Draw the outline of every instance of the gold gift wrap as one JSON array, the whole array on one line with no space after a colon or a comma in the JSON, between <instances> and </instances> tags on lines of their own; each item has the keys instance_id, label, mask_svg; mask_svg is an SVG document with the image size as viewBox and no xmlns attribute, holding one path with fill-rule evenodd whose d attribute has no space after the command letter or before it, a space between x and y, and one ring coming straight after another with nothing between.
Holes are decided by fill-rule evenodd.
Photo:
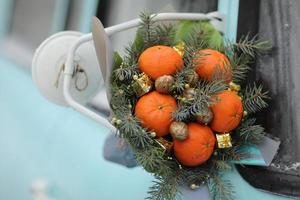
<instances>
[{"instance_id":1,"label":"gold gift wrap","mask_svg":"<svg viewBox=\"0 0 300 200\"><path fill-rule=\"evenodd\" d=\"M167 152L165 153L170 153L172 151L173 147L173 142L167 140L162 137L160 137L154 140Z\"/></svg>"},{"instance_id":2,"label":"gold gift wrap","mask_svg":"<svg viewBox=\"0 0 300 200\"><path fill-rule=\"evenodd\" d=\"M219 148L228 148L232 147L231 138L230 133L225 133L223 134L216 134L217 141L218 147Z\"/></svg>"},{"instance_id":3,"label":"gold gift wrap","mask_svg":"<svg viewBox=\"0 0 300 200\"><path fill-rule=\"evenodd\" d=\"M230 82L229 84L229 88L230 90L238 93L241 89L241 86L233 82Z\"/></svg>"},{"instance_id":4,"label":"gold gift wrap","mask_svg":"<svg viewBox=\"0 0 300 200\"><path fill-rule=\"evenodd\" d=\"M179 42L177 45L173 46L173 49L178 52L178 53L182 58L184 56L184 52L185 44L184 42Z\"/></svg>"},{"instance_id":5,"label":"gold gift wrap","mask_svg":"<svg viewBox=\"0 0 300 200\"><path fill-rule=\"evenodd\" d=\"M153 86L153 82L151 81L150 77L145 74L146 73L142 73L138 76L135 77L133 81L134 81L132 85L133 89L137 95L139 97L147 93L151 90Z\"/></svg>"}]
</instances>

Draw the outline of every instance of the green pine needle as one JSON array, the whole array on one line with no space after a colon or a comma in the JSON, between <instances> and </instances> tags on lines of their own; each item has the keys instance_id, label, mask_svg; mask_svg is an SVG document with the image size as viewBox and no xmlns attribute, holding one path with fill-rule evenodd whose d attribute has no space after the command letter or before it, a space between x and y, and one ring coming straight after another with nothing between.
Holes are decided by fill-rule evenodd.
<instances>
[{"instance_id":1,"label":"green pine needle","mask_svg":"<svg viewBox=\"0 0 300 200\"><path fill-rule=\"evenodd\" d=\"M154 27L154 23L153 18L156 16L145 12L142 12L140 15L141 22L141 26L140 28L142 36L144 39L145 46L148 47L153 46L156 40L155 35L155 31L153 27Z\"/></svg>"},{"instance_id":2,"label":"green pine needle","mask_svg":"<svg viewBox=\"0 0 300 200\"><path fill-rule=\"evenodd\" d=\"M133 64L135 65L125 67L124 65L120 65L122 66L120 67L114 71L114 76L118 77L119 81L129 80L133 80L132 79L133 76L138 74L138 69L137 64Z\"/></svg>"},{"instance_id":3,"label":"green pine needle","mask_svg":"<svg viewBox=\"0 0 300 200\"><path fill-rule=\"evenodd\" d=\"M127 114L127 116L126 117L125 112L121 118L122 120L120 125L118 125L118 129L121 137L126 138L133 147L141 149L147 149L151 147L153 143L153 140L148 132L142 128L137 118L131 114Z\"/></svg>"},{"instance_id":4,"label":"green pine needle","mask_svg":"<svg viewBox=\"0 0 300 200\"><path fill-rule=\"evenodd\" d=\"M179 104L177 109L176 111L172 113L172 118L176 121L180 121L184 122L189 120L191 117L191 112L189 111L190 107L190 105Z\"/></svg>"},{"instance_id":5,"label":"green pine needle","mask_svg":"<svg viewBox=\"0 0 300 200\"><path fill-rule=\"evenodd\" d=\"M265 134L264 128L260 125L255 125L255 118L250 118L245 120L244 120L236 130L235 132L235 136L239 138L239 140L246 144L256 144L260 142Z\"/></svg>"},{"instance_id":6,"label":"green pine needle","mask_svg":"<svg viewBox=\"0 0 300 200\"><path fill-rule=\"evenodd\" d=\"M217 159L219 160L226 161L238 161L246 158L247 156L243 150L242 147L242 145L235 142L231 148L217 149L216 151L217 155Z\"/></svg>"},{"instance_id":7,"label":"green pine needle","mask_svg":"<svg viewBox=\"0 0 300 200\"><path fill-rule=\"evenodd\" d=\"M262 85L258 85L258 87L254 82L253 86L248 85L245 90L243 94L243 104L244 110L248 112L250 115L250 113L254 113L260 111L268 106L267 100L271 98L268 95L268 91L264 91Z\"/></svg>"},{"instance_id":8,"label":"green pine needle","mask_svg":"<svg viewBox=\"0 0 300 200\"><path fill-rule=\"evenodd\" d=\"M215 174L209 179L208 186L213 200L234 200L235 198L235 191L233 190L233 186L231 182L228 180L223 178L222 175L218 174Z\"/></svg>"},{"instance_id":9,"label":"green pine needle","mask_svg":"<svg viewBox=\"0 0 300 200\"><path fill-rule=\"evenodd\" d=\"M228 85L223 81L225 80L215 80L213 81L199 81L198 87L197 87L199 95L205 95L210 97L219 93L227 89L228 87Z\"/></svg>"},{"instance_id":10,"label":"green pine needle","mask_svg":"<svg viewBox=\"0 0 300 200\"><path fill-rule=\"evenodd\" d=\"M186 77L192 73L193 73L193 68L192 63L191 65L187 65L181 70L176 73L174 77L174 83L172 87L172 91L175 93L179 93L179 94L183 92L185 88L185 86L188 82L187 83Z\"/></svg>"},{"instance_id":11,"label":"green pine needle","mask_svg":"<svg viewBox=\"0 0 300 200\"><path fill-rule=\"evenodd\" d=\"M180 170L180 178L183 184L187 185L195 184L199 185L204 184L207 182L209 175L211 171L211 166L210 162L206 163L201 166L197 167L182 167L184 168Z\"/></svg>"},{"instance_id":12,"label":"green pine needle","mask_svg":"<svg viewBox=\"0 0 300 200\"><path fill-rule=\"evenodd\" d=\"M178 189L180 181L177 175L172 175L168 177L164 177L158 176L157 175L156 180L153 181L154 185L150 187L149 192L148 190L149 197L145 198L151 200L172 200L181 199L181 195L179 190Z\"/></svg>"},{"instance_id":13,"label":"green pine needle","mask_svg":"<svg viewBox=\"0 0 300 200\"><path fill-rule=\"evenodd\" d=\"M143 151L137 151L135 155L136 157L137 162L142 166L149 172L159 171L162 165L163 166L165 164L164 149L163 149L160 147L152 147L154 148L147 149Z\"/></svg>"},{"instance_id":14,"label":"green pine needle","mask_svg":"<svg viewBox=\"0 0 300 200\"><path fill-rule=\"evenodd\" d=\"M204 34L203 27L199 24L197 24L191 31L186 39L184 39L184 43L185 43L187 47L199 50L200 49L206 48L208 45L208 41L204 39L206 38L207 39L206 35Z\"/></svg>"},{"instance_id":15,"label":"green pine needle","mask_svg":"<svg viewBox=\"0 0 300 200\"><path fill-rule=\"evenodd\" d=\"M120 85L122 86L117 85L116 81L115 80L113 83L112 81L111 88L110 86L112 96L111 98L110 105L114 112L115 113L119 113L120 115L131 112L131 111L128 107L129 104L131 103L129 99L127 98L133 94L132 90L131 89L124 85Z\"/></svg>"},{"instance_id":16,"label":"green pine needle","mask_svg":"<svg viewBox=\"0 0 300 200\"><path fill-rule=\"evenodd\" d=\"M247 34L238 41L238 42L231 45L231 48L235 50L235 51L239 51L243 53L252 57L252 58L256 56L256 55L260 55L269 52L272 47L271 43L268 41L259 40L257 35L252 38L251 39L249 34Z\"/></svg>"},{"instance_id":17,"label":"green pine needle","mask_svg":"<svg viewBox=\"0 0 300 200\"><path fill-rule=\"evenodd\" d=\"M251 68L250 69L249 65L252 61L252 59L248 56L244 54L240 55L236 55L236 53L231 60L231 64L233 76L232 79L234 83L239 83L244 80L247 76L248 73Z\"/></svg>"},{"instance_id":18,"label":"green pine needle","mask_svg":"<svg viewBox=\"0 0 300 200\"><path fill-rule=\"evenodd\" d=\"M131 43L126 47L125 48L125 54L124 59L120 59L118 54L114 54L114 61L115 63L113 72L112 77L113 75L113 79L116 78L120 81L125 81L132 80L133 75L137 75L139 73L138 64L138 59L143 47L141 46L138 47L135 43Z\"/></svg>"},{"instance_id":19,"label":"green pine needle","mask_svg":"<svg viewBox=\"0 0 300 200\"><path fill-rule=\"evenodd\" d=\"M155 27L155 33L157 36L156 40L156 44L161 45L172 46L174 44L174 40L175 30L173 25L171 24L164 24L162 25L157 25L157 27Z\"/></svg>"},{"instance_id":20,"label":"green pine needle","mask_svg":"<svg viewBox=\"0 0 300 200\"><path fill-rule=\"evenodd\" d=\"M230 171L232 169L232 165L226 161L222 160L213 160L214 167L218 170L223 171Z\"/></svg>"},{"instance_id":21,"label":"green pine needle","mask_svg":"<svg viewBox=\"0 0 300 200\"><path fill-rule=\"evenodd\" d=\"M155 16L145 12L140 14L141 24L139 30L140 34L144 40L145 49L146 48L157 45L173 45L174 38L175 32L174 26L171 24L167 24L161 25L156 23L153 19Z\"/></svg>"},{"instance_id":22,"label":"green pine needle","mask_svg":"<svg viewBox=\"0 0 300 200\"><path fill-rule=\"evenodd\" d=\"M209 107L213 104L215 103L215 101L212 97L217 94L227 89L228 85L222 80L217 80L213 81L209 81L211 82L203 81L199 81L198 85L196 88L196 95L193 100L189 100L184 102L179 103L178 108L172 115L173 119L177 121L187 121L185 122L192 120L196 114L205 109Z\"/></svg>"}]
</instances>

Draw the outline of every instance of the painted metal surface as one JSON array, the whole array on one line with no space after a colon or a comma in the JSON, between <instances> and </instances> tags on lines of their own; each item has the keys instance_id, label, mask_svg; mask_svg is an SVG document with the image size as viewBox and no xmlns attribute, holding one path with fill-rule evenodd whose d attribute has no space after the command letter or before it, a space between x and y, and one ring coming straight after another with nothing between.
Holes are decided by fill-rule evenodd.
<instances>
[{"instance_id":1,"label":"painted metal surface","mask_svg":"<svg viewBox=\"0 0 300 200\"><path fill-rule=\"evenodd\" d=\"M53 18L52 24L51 31L52 34L56 33L56 32L64 30L67 17L68 10L70 2L70 0L58 0L57 2L56 0L55 6Z\"/></svg>"},{"instance_id":2,"label":"painted metal surface","mask_svg":"<svg viewBox=\"0 0 300 200\"><path fill-rule=\"evenodd\" d=\"M239 1L240 0L219 0L218 3L218 11L221 13L226 15L226 25L225 38L229 40L230 41L236 41L237 27L238 19Z\"/></svg>"},{"instance_id":3,"label":"painted metal surface","mask_svg":"<svg viewBox=\"0 0 300 200\"><path fill-rule=\"evenodd\" d=\"M80 13L81 11L80 20L79 30L84 33L87 33L91 31L91 22L92 16L94 16L97 10L98 2L100 0L83 0L81 4L82 4L81 6Z\"/></svg>"},{"instance_id":4,"label":"painted metal surface","mask_svg":"<svg viewBox=\"0 0 300 200\"><path fill-rule=\"evenodd\" d=\"M42 180L48 183L47 195L54 200L64 200L68 199L77 200L87 199L92 200L107 199L111 200L124 199L139 200L144 198L152 180L151 175L139 168L128 169L120 165L105 161L103 157L103 146L105 139L110 133L106 128L72 110L57 106L49 102L42 97L35 87L28 72L8 61L0 58L0 159L0 199L19 200L28 200L33 199L30 190L33 184ZM232 181L237 192L237 200L247 200L250 194L253 199L278 200L286 199L256 190L243 180L237 172L227 173L226 177Z\"/></svg>"},{"instance_id":5,"label":"painted metal surface","mask_svg":"<svg viewBox=\"0 0 300 200\"><path fill-rule=\"evenodd\" d=\"M11 14L13 7L13 1L11 0L0 0L0 40L4 38L8 32L10 25L10 20Z\"/></svg>"}]
</instances>

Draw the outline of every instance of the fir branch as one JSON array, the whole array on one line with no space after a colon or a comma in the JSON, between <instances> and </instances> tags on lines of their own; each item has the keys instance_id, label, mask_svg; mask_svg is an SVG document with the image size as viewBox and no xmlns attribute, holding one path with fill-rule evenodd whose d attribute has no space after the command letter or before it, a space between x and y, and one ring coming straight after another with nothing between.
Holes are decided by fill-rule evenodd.
<instances>
[{"instance_id":1,"label":"fir branch","mask_svg":"<svg viewBox=\"0 0 300 200\"><path fill-rule=\"evenodd\" d=\"M187 81L187 77L192 74L193 74L195 69L199 63L198 61L201 54L199 54L199 49L203 49L206 45L203 41L199 39L196 33L191 33L187 39L183 41L184 45L185 45L184 52L183 60L185 65L183 69L177 72L174 77L175 81L173 86L172 91L176 93L182 93L185 88L185 86L188 82Z\"/></svg>"},{"instance_id":2,"label":"fir branch","mask_svg":"<svg viewBox=\"0 0 300 200\"><path fill-rule=\"evenodd\" d=\"M245 120L244 120L236 130L235 133L235 137L238 137L239 141L240 141L246 144L255 144L259 143L262 139L265 133L264 128L260 125L255 125L255 118L250 118Z\"/></svg>"},{"instance_id":3,"label":"fir branch","mask_svg":"<svg viewBox=\"0 0 300 200\"><path fill-rule=\"evenodd\" d=\"M268 41L259 40L257 35L252 38L251 39L249 34L248 34L243 37L236 43L232 43L231 47L234 51L243 52L241 53L251 56L253 59L256 55L260 55L268 52L272 47L271 43Z\"/></svg>"},{"instance_id":4,"label":"fir branch","mask_svg":"<svg viewBox=\"0 0 300 200\"><path fill-rule=\"evenodd\" d=\"M126 64L122 64L118 69L114 70L114 76L118 78L118 80L122 81L127 80L132 80L132 78L133 76L138 74L138 69L137 64L132 65L130 66L126 66Z\"/></svg>"},{"instance_id":5,"label":"fir branch","mask_svg":"<svg viewBox=\"0 0 300 200\"><path fill-rule=\"evenodd\" d=\"M187 121L192 120L194 116L202 110L210 106L215 103L215 101L212 97L218 93L225 90L228 87L223 80L216 80L208 82L204 81L200 81L196 89L196 95L193 101L187 101L179 103L178 108L172 115L173 119L179 121Z\"/></svg>"},{"instance_id":6,"label":"fir branch","mask_svg":"<svg viewBox=\"0 0 300 200\"><path fill-rule=\"evenodd\" d=\"M172 174L167 177L165 177L157 176L153 186L151 186L148 192L148 193L150 196L145 199L154 200L170 200L181 199L181 195L178 189L180 181L178 176Z\"/></svg>"},{"instance_id":7,"label":"fir branch","mask_svg":"<svg viewBox=\"0 0 300 200\"><path fill-rule=\"evenodd\" d=\"M228 87L228 85L223 81L225 80L214 80L212 81L199 81L199 83L197 88L199 95L204 95L210 97L219 93L227 89Z\"/></svg>"},{"instance_id":8,"label":"fir branch","mask_svg":"<svg viewBox=\"0 0 300 200\"><path fill-rule=\"evenodd\" d=\"M179 104L178 107L175 112L172 113L172 118L176 121L183 121L181 122L188 121L191 117L191 112L189 110L189 105Z\"/></svg>"},{"instance_id":9,"label":"fir branch","mask_svg":"<svg viewBox=\"0 0 300 200\"><path fill-rule=\"evenodd\" d=\"M233 186L231 182L228 180L223 178L222 175L218 174L213 174L215 175L212 175L208 182L208 184L209 190L212 196L213 200L234 200L235 198L235 191L233 190Z\"/></svg>"},{"instance_id":10,"label":"fir branch","mask_svg":"<svg viewBox=\"0 0 300 200\"><path fill-rule=\"evenodd\" d=\"M184 68L178 71L177 72L174 77L174 83L172 87L172 91L179 94L183 92L185 88L185 86L188 82L187 81L187 77L192 74L194 74L194 70L197 64L196 59L197 61L196 57L198 54L198 49L191 46L185 45L184 51L184 55L183 59L185 64Z\"/></svg>"},{"instance_id":11,"label":"fir branch","mask_svg":"<svg viewBox=\"0 0 300 200\"><path fill-rule=\"evenodd\" d=\"M138 59L143 49L143 47L141 46L139 46L133 43L131 43L126 47L125 48L125 55L123 59L121 64L116 68L114 68L112 76L113 79L116 79L120 81L125 81L132 80L132 78L133 76L138 74L139 72L138 63Z\"/></svg>"},{"instance_id":12,"label":"fir branch","mask_svg":"<svg viewBox=\"0 0 300 200\"><path fill-rule=\"evenodd\" d=\"M164 149L163 149L160 147L156 147L152 146L152 148L144 150L145 151L137 151L135 155L136 157L137 162L142 166L149 172L158 172L164 167L162 166L167 166L165 162L165 158L164 156L165 154ZM166 169L169 170L169 169L170 168ZM165 169L161 170L163 171Z\"/></svg>"},{"instance_id":13,"label":"fir branch","mask_svg":"<svg viewBox=\"0 0 300 200\"><path fill-rule=\"evenodd\" d=\"M216 158L217 160L226 161L238 161L247 158L247 154L242 150L242 144L235 143L231 148L217 149L216 150Z\"/></svg>"},{"instance_id":14,"label":"fir branch","mask_svg":"<svg viewBox=\"0 0 300 200\"><path fill-rule=\"evenodd\" d=\"M171 90L175 93L179 93L179 94L183 92L185 88L185 86L188 82L187 81L187 77L194 72L192 66L185 66L184 68L176 73L174 77L174 84L172 86Z\"/></svg>"},{"instance_id":15,"label":"fir branch","mask_svg":"<svg viewBox=\"0 0 300 200\"><path fill-rule=\"evenodd\" d=\"M226 82L231 76L232 71L232 67L230 63L228 62L222 61L224 62L220 65L216 65L216 67L214 71L213 70L212 78L210 79L215 80L223 80L221 81Z\"/></svg>"},{"instance_id":16,"label":"fir branch","mask_svg":"<svg viewBox=\"0 0 300 200\"><path fill-rule=\"evenodd\" d=\"M249 65L252 61L250 57L244 54L238 55L235 54L231 60L231 64L233 76L232 79L234 83L239 83L247 77L247 73L248 73L250 69Z\"/></svg>"},{"instance_id":17,"label":"fir branch","mask_svg":"<svg viewBox=\"0 0 300 200\"><path fill-rule=\"evenodd\" d=\"M141 127L139 120L135 116L130 113L122 113L122 111L120 111L119 115L118 117L118 112L115 112L116 117L117 117L122 120L121 121L121 122L117 127L119 131L120 135L120 137L127 139L128 143L133 147L137 149L146 149L150 148L153 144L153 140L150 136L150 133L149 133Z\"/></svg>"},{"instance_id":18,"label":"fir branch","mask_svg":"<svg viewBox=\"0 0 300 200\"><path fill-rule=\"evenodd\" d=\"M128 97L133 95L133 94L132 90L129 89L131 88L125 85L121 85L119 86L114 80L111 85L110 89L112 96L111 98L110 105L113 111L117 113L121 113L119 114L122 115L122 113L127 113L131 112L131 109L129 109L128 105L131 104L130 100Z\"/></svg>"},{"instance_id":19,"label":"fir branch","mask_svg":"<svg viewBox=\"0 0 300 200\"><path fill-rule=\"evenodd\" d=\"M143 37L145 46L148 47L153 46L154 43L155 45L156 38L156 34L154 28L154 24L153 17L154 19L155 15L150 15L149 13L143 12L140 15L141 24L140 29L142 37Z\"/></svg>"},{"instance_id":20,"label":"fir branch","mask_svg":"<svg viewBox=\"0 0 300 200\"><path fill-rule=\"evenodd\" d=\"M214 166L213 167L218 170L221 171L230 171L232 168L231 164L226 161L222 160L213 160L212 162Z\"/></svg>"},{"instance_id":21,"label":"fir branch","mask_svg":"<svg viewBox=\"0 0 300 200\"><path fill-rule=\"evenodd\" d=\"M129 65L133 65L137 63L138 61L138 59L140 55L143 50L143 46L138 46L137 44L133 43L129 43L129 44L126 48L125 46L124 53L125 51L125 56L124 60L126 61L125 63Z\"/></svg>"},{"instance_id":22,"label":"fir branch","mask_svg":"<svg viewBox=\"0 0 300 200\"><path fill-rule=\"evenodd\" d=\"M216 102L215 98L212 98L212 97L228 88L228 85L222 80L213 80L211 81L199 81L196 91L197 94L192 106L191 113L194 114L198 113L201 110L205 108L203 107L209 107L215 103L217 103Z\"/></svg>"},{"instance_id":23,"label":"fir branch","mask_svg":"<svg viewBox=\"0 0 300 200\"><path fill-rule=\"evenodd\" d=\"M191 31L186 39L184 39L184 44L185 42L186 46L192 49L196 49L197 50L205 48L208 46L208 41L204 39L209 37L205 37L205 32L204 34L203 27L202 28L201 24L197 24Z\"/></svg>"},{"instance_id":24,"label":"fir branch","mask_svg":"<svg viewBox=\"0 0 300 200\"><path fill-rule=\"evenodd\" d=\"M268 95L268 91L263 91L263 89L262 85L257 86L254 82L253 86L248 85L245 90L243 94L243 104L244 110L248 112L249 113L254 113L258 111L260 111L268 106L268 105L266 101L271 98Z\"/></svg>"},{"instance_id":25,"label":"fir branch","mask_svg":"<svg viewBox=\"0 0 300 200\"><path fill-rule=\"evenodd\" d=\"M148 13L141 13L140 17L141 21L141 25L140 26L139 31L141 35L144 40L144 48L147 48L156 45L165 45L169 46L173 45L175 32L174 26L171 24L165 24L163 25L155 23L153 19L156 15L151 15Z\"/></svg>"},{"instance_id":26,"label":"fir branch","mask_svg":"<svg viewBox=\"0 0 300 200\"><path fill-rule=\"evenodd\" d=\"M145 131L142 131L138 133L134 132L127 132L125 136L125 134L123 134L127 140L133 148L140 148L138 149L150 148L150 147L153 143L153 141L151 137L150 138L150 134Z\"/></svg>"},{"instance_id":27,"label":"fir branch","mask_svg":"<svg viewBox=\"0 0 300 200\"><path fill-rule=\"evenodd\" d=\"M211 165L207 163L197 167L183 167L180 171L180 177L182 184L188 185L193 184L201 185L206 183L209 177L209 174L211 169Z\"/></svg>"},{"instance_id":28,"label":"fir branch","mask_svg":"<svg viewBox=\"0 0 300 200\"><path fill-rule=\"evenodd\" d=\"M171 46L173 45L174 41L175 30L173 25L171 24L164 24L162 25L157 25L155 28L155 33L157 37L156 41L155 43L160 45L164 45Z\"/></svg>"}]
</instances>

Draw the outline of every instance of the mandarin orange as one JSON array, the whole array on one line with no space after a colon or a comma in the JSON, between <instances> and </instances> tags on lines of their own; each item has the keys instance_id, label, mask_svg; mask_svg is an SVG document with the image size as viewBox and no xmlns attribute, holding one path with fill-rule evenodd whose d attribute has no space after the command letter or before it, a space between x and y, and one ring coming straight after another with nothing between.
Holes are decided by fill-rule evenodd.
<instances>
[{"instance_id":1,"label":"mandarin orange","mask_svg":"<svg viewBox=\"0 0 300 200\"><path fill-rule=\"evenodd\" d=\"M166 136L169 132L169 128L172 122L172 114L176 109L177 106L176 101L173 97L169 95L161 94L157 91L153 91L141 97L138 101L135 108L135 114L142 124L142 126L146 128L155 132L157 137Z\"/></svg>"},{"instance_id":2,"label":"mandarin orange","mask_svg":"<svg viewBox=\"0 0 300 200\"><path fill-rule=\"evenodd\" d=\"M214 150L216 139L212 131L208 126L202 125L195 123L192 123L188 124L188 135L186 139L182 141L178 140L174 140L174 152L176 157L180 163L186 166L197 166L202 164L210 158Z\"/></svg>"},{"instance_id":3,"label":"mandarin orange","mask_svg":"<svg viewBox=\"0 0 300 200\"><path fill-rule=\"evenodd\" d=\"M199 51L199 54L195 60L196 64L197 63L196 67L196 71L200 78L204 80L211 81L215 73L220 73L227 83L229 83L232 79L232 71L230 65L230 63L227 57L227 56L220 52L212 49L204 49Z\"/></svg>"},{"instance_id":4,"label":"mandarin orange","mask_svg":"<svg viewBox=\"0 0 300 200\"><path fill-rule=\"evenodd\" d=\"M243 107L241 99L235 92L230 91L226 90L212 98L216 98L217 103L213 104L211 108L214 117L210 124L210 126L214 131L222 133L231 131L232 130L236 128L239 124L242 118L243 114Z\"/></svg>"},{"instance_id":5,"label":"mandarin orange","mask_svg":"<svg viewBox=\"0 0 300 200\"><path fill-rule=\"evenodd\" d=\"M141 54L139 58L138 63L140 70L147 74L149 76L154 80L161 76L166 75L171 75L175 74L177 70L180 70L183 66L183 60L181 56L172 48L168 46L158 45L159 46L154 46L147 49Z\"/></svg>"}]
</instances>

